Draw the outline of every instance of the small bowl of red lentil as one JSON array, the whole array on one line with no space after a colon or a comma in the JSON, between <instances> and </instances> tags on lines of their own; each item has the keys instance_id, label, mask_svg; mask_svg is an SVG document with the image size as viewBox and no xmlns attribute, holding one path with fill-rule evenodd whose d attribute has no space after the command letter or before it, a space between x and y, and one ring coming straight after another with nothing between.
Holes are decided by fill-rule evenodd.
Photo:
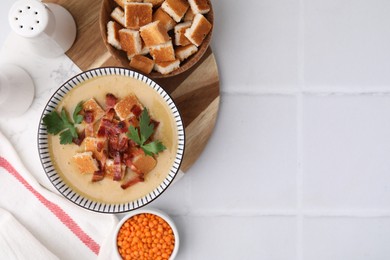
<instances>
[{"instance_id":1,"label":"small bowl of red lentil","mask_svg":"<svg viewBox=\"0 0 390 260\"><path fill-rule=\"evenodd\" d=\"M179 246L179 235L176 226L170 217L166 214L158 210L152 209L135 210L123 218L118 225L115 234L115 238L114 242L118 259L132 260L135 259L139 260L143 259L148 260L173 260L178 252Z\"/></svg>"}]
</instances>

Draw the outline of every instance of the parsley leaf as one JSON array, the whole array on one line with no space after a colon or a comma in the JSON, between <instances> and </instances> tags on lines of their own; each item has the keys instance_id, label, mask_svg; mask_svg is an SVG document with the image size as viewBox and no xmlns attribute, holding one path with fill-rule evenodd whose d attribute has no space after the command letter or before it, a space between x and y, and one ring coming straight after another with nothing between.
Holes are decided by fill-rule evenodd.
<instances>
[{"instance_id":1,"label":"parsley leaf","mask_svg":"<svg viewBox=\"0 0 390 260\"><path fill-rule=\"evenodd\" d=\"M60 144L71 144L73 142L73 138L74 138L70 130L68 129L66 130L62 132L61 131L60 138Z\"/></svg>"},{"instance_id":2,"label":"parsley leaf","mask_svg":"<svg viewBox=\"0 0 390 260\"><path fill-rule=\"evenodd\" d=\"M43 120L43 124L46 125L48 133L56 135L60 133L60 144L71 144L74 139L78 138L78 134L75 125L81 123L83 119L83 115L78 115L82 108L82 103L80 102L76 107L75 112L74 110L73 116L74 124L70 121L64 108L62 109L60 114L56 111L52 111L52 112L44 116Z\"/></svg>"},{"instance_id":3,"label":"parsley leaf","mask_svg":"<svg viewBox=\"0 0 390 260\"><path fill-rule=\"evenodd\" d=\"M140 139L138 131L134 126L130 126L128 130L127 136L131 139L136 143L139 145L142 145L141 139Z\"/></svg>"},{"instance_id":4,"label":"parsley leaf","mask_svg":"<svg viewBox=\"0 0 390 260\"><path fill-rule=\"evenodd\" d=\"M146 142L153 133L154 131L154 125L150 123L150 118L147 109L145 108L142 113L140 117L140 123L141 141L142 143Z\"/></svg>"},{"instance_id":5,"label":"parsley leaf","mask_svg":"<svg viewBox=\"0 0 390 260\"><path fill-rule=\"evenodd\" d=\"M145 154L152 156L152 154L157 154L161 151L165 150L166 148L162 143L161 141L155 141L151 142L142 146L143 150L144 150Z\"/></svg>"},{"instance_id":6,"label":"parsley leaf","mask_svg":"<svg viewBox=\"0 0 390 260\"><path fill-rule=\"evenodd\" d=\"M71 123L67 116L65 109L62 109L61 114L61 118L65 127L66 130L67 128L70 132L70 133L73 138L77 138L78 136L76 129L73 123Z\"/></svg>"},{"instance_id":7,"label":"parsley leaf","mask_svg":"<svg viewBox=\"0 0 390 260\"><path fill-rule=\"evenodd\" d=\"M147 155L151 156L156 155L160 152L165 150L166 148L162 143L162 142L157 140L157 141L150 142L146 144L145 143L152 135L154 131L154 126L150 121L150 117L146 108L145 108L142 113L140 117L140 121L139 132L134 126L130 126L128 129L127 136L141 147L145 153Z\"/></svg>"},{"instance_id":8,"label":"parsley leaf","mask_svg":"<svg viewBox=\"0 0 390 260\"><path fill-rule=\"evenodd\" d=\"M82 101L80 102L79 102L75 109L73 113L73 120L75 124L79 124L81 123L83 119L83 115L78 114L81 112L83 104L83 101Z\"/></svg>"},{"instance_id":9,"label":"parsley leaf","mask_svg":"<svg viewBox=\"0 0 390 260\"><path fill-rule=\"evenodd\" d=\"M57 134L61 132L64 128L64 126L60 117L56 111L52 111L52 112L44 116L43 121L44 125L46 125L48 133L56 135Z\"/></svg>"}]
</instances>

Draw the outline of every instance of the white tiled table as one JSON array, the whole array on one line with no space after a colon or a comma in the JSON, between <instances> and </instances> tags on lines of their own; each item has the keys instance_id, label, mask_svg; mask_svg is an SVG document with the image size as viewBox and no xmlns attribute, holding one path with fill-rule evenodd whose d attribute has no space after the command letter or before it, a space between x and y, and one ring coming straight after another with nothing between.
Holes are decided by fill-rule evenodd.
<instances>
[{"instance_id":1,"label":"white tiled table","mask_svg":"<svg viewBox=\"0 0 390 260\"><path fill-rule=\"evenodd\" d=\"M245 4L231 0L213 0L216 17L213 46L220 68L222 99L219 117L215 131L204 153L186 176L168 190L150 206L159 208L174 216L182 237L182 246L177 259L217 259L356 260L390 260L390 0L247 0ZM19 119L8 120L0 119L0 130L6 133L17 147L35 134L22 129L16 135L6 126ZM45 98L56 89L59 73L66 79L75 69L65 62L60 70L50 72L53 85L48 91L40 89L38 95ZM1 2L0 29L0 41L9 31L5 17L12 0ZM36 102L33 106L37 114L43 108L44 102ZM38 162L30 162L36 174L41 174ZM23 152L22 159L31 160L28 152Z\"/></svg>"}]
</instances>

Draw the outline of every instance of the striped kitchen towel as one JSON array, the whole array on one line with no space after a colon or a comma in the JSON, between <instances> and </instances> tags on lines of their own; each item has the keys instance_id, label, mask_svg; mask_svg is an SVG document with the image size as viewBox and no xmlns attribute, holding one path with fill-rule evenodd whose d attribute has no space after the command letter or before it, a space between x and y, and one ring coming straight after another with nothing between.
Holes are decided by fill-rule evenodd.
<instances>
[{"instance_id":1,"label":"striped kitchen towel","mask_svg":"<svg viewBox=\"0 0 390 260\"><path fill-rule=\"evenodd\" d=\"M112 231L117 223L117 218L112 215L106 215L92 212L79 207L66 199L43 188L31 175L20 160L14 149L4 135L0 132L0 253L0 259L84 259L105 259L101 252L110 251Z\"/></svg>"}]
</instances>

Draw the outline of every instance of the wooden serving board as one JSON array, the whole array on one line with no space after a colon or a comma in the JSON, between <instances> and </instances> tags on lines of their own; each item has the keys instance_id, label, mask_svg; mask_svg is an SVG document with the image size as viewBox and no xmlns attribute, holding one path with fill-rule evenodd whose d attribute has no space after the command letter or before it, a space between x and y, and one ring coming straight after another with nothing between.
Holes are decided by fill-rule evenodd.
<instances>
[{"instance_id":1,"label":"wooden serving board","mask_svg":"<svg viewBox=\"0 0 390 260\"><path fill-rule=\"evenodd\" d=\"M216 61L211 49L209 48L198 64L187 71L177 76L169 78L155 79L171 96L174 100L180 112L184 122L186 138L184 158L180 169L185 172L195 163L204 149L213 131L217 118L220 100L219 77ZM108 66L121 66L119 62L112 57L106 48L101 37L99 26L99 16L102 0L46 0L43 2L52 3L56 3L67 9L73 16L76 22L78 28L76 41L72 47L67 53L68 57L83 71L94 68Z\"/></svg>"}]
</instances>

